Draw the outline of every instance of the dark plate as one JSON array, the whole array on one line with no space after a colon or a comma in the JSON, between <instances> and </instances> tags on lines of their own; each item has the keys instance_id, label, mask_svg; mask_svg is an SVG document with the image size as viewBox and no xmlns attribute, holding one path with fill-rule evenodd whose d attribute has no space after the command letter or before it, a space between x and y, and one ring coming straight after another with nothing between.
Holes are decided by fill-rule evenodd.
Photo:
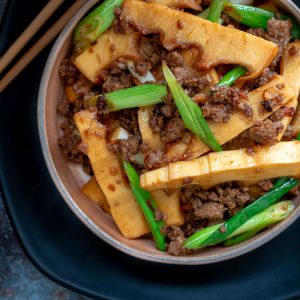
<instances>
[{"instance_id":1,"label":"dark plate","mask_svg":"<svg viewBox=\"0 0 300 300\"><path fill-rule=\"evenodd\" d=\"M226 262L205 266L177 266L163 265L137 260L119 252L96 237L79 221L66 205L51 181L43 159L38 137L36 112L37 108L37 94L43 67L50 49L49 46L14 82L0 97L0 175L1 187L7 209L16 232L25 251L35 266L53 280L67 287L89 296L116 299L273 299L300 299L300 220L275 239L256 250L243 256ZM24 27L47 1L32 1L10 0L1 30L0 53L22 32ZM65 1L65 8L73 1Z\"/></svg>"}]
</instances>

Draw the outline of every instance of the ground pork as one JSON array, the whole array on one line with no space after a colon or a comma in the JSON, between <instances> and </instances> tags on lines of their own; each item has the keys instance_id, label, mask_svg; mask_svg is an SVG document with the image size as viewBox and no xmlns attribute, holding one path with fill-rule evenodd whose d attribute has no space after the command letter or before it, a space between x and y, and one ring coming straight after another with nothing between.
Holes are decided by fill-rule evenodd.
<instances>
[{"instance_id":1,"label":"ground pork","mask_svg":"<svg viewBox=\"0 0 300 300\"><path fill-rule=\"evenodd\" d=\"M165 143L169 143L177 140L183 138L184 135L186 130L185 126L181 118L177 117L173 117L166 122L164 127L162 131L161 132L161 140Z\"/></svg>"},{"instance_id":2,"label":"ground pork","mask_svg":"<svg viewBox=\"0 0 300 300\"><path fill-rule=\"evenodd\" d=\"M283 131L283 124L280 122L272 122L271 120L267 119L265 121L261 121L259 122L254 126L250 128L249 133L250 138L254 140L256 142L260 144L267 144L271 145L275 143L278 135L280 133Z\"/></svg>"},{"instance_id":3,"label":"ground pork","mask_svg":"<svg viewBox=\"0 0 300 300\"><path fill-rule=\"evenodd\" d=\"M229 215L233 215L236 211L243 207L251 200L248 192L248 188L237 184L238 183L228 183L224 184L218 185L206 190L199 187L190 187L182 189L180 196L181 202L184 206L188 208L187 210L193 210L194 218L202 220L205 219L222 219L225 212L229 212ZM203 213L201 207L206 203L212 203L203 208ZM214 203L221 204L223 205L217 205ZM202 218L205 216L207 218Z\"/></svg>"},{"instance_id":4,"label":"ground pork","mask_svg":"<svg viewBox=\"0 0 300 300\"><path fill-rule=\"evenodd\" d=\"M280 121L285 117L293 117L295 113L295 108L291 107L287 107L283 106L284 107L279 108L276 112L271 115L270 118L273 122Z\"/></svg>"},{"instance_id":5,"label":"ground pork","mask_svg":"<svg viewBox=\"0 0 300 300\"><path fill-rule=\"evenodd\" d=\"M122 110L118 112L115 112L111 117L118 121L120 127L122 127L133 135L140 140L141 140L141 134L139 129L137 111L139 109L125 109L127 110Z\"/></svg>"},{"instance_id":6,"label":"ground pork","mask_svg":"<svg viewBox=\"0 0 300 300\"><path fill-rule=\"evenodd\" d=\"M158 38L154 38L144 37L142 36L139 42L138 46L138 50L141 55L146 62L150 63L151 67L155 67L158 63L160 63L162 59L166 57L167 51L161 46Z\"/></svg>"},{"instance_id":7,"label":"ground pork","mask_svg":"<svg viewBox=\"0 0 300 300\"><path fill-rule=\"evenodd\" d=\"M269 68L265 68L261 75L257 78L253 80L252 80L245 85L244 88L245 91L250 91L255 89L265 84L277 74L274 70L272 70Z\"/></svg>"},{"instance_id":8,"label":"ground pork","mask_svg":"<svg viewBox=\"0 0 300 300\"><path fill-rule=\"evenodd\" d=\"M59 138L58 143L62 150L63 154L66 158L68 160L74 163L81 164L85 172L91 175L93 174L93 171L90 162L88 158L84 153L80 151L78 147L81 143L81 138L79 133L73 120L71 119L66 119L61 123L60 128L64 134Z\"/></svg>"},{"instance_id":9,"label":"ground pork","mask_svg":"<svg viewBox=\"0 0 300 300\"><path fill-rule=\"evenodd\" d=\"M167 252L172 255L178 256L179 255L187 254L189 252L183 248L182 244L185 239L185 236L183 230L178 226L172 226L170 227L163 227L161 231L166 236L167 242Z\"/></svg>"},{"instance_id":10,"label":"ground pork","mask_svg":"<svg viewBox=\"0 0 300 300\"><path fill-rule=\"evenodd\" d=\"M143 144L141 148L144 158L144 162L147 169L149 170L158 168L166 164L168 161L167 157L164 151L160 149L156 150L151 149L148 145L144 144Z\"/></svg>"},{"instance_id":11,"label":"ground pork","mask_svg":"<svg viewBox=\"0 0 300 300\"><path fill-rule=\"evenodd\" d=\"M168 53L166 57L166 61L169 67L179 67L184 65L184 60L181 54L177 51L172 51Z\"/></svg>"},{"instance_id":12,"label":"ground pork","mask_svg":"<svg viewBox=\"0 0 300 300\"><path fill-rule=\"evenodd\" d=\"M253 110L251 106L247 102L247 95L238 88L233 88L225 86L220 87L216 86L211 89L211 92L206 101L201 108L205 118L210 119L216 122L223 122L225 123L229 121L231 113L236 110L240 111L249 118L251 118L253 114Z\"/></svg>"},{"instance_id":13,"label":"ground pork","mask_svg":"<svg viewBox=\"0 0 300 300\"><path fill-rule=\"evenodd\" d=\"M184 88L186 93L191 97L199 93L206 87L209 85L209 80L207 76L205 75L201 75L196 71L192 69L182 66L175 66L177 67L172 67L170 68L172 72L178 81L183 87Z\"/></svg>"},{"instance_id":14,"label":"ground pork","mask_svg":"<svg viewBox=\"0 0 300 300\"><path fill-rule=\"evenodd\" d=\"M102 92L104 93L111 92L127 88L134 86L134 79L128 70L126 65L124 62L120 61L115 61L111 66L109 69L100 72L99 76L102 80Z\"/></svg>"},{"instance_id":15,"label":"ground pork","mask_svg":"<svg viewBox=\"0 0 300 300\"><path fill-rule=\"evenodd\" d=\"M299 53L299 48L297 46L293 45L288 49L288 52L290 56L294 56Z\"/></svg>"},{"instance_id":16,"label":"ground pork","mask_svg":"<svg viewBox=\"0 0 300 300\"><path fill-rule=\"evenodd\" d=\"M60 75L64 80L64 83L67 85L71 85L76 82L80 73L73 63L72 62L70 58L67 58L62 61L62 62L59 69Z\"/></svg>"},{"instance_id":17,"label":"ground pork","mask_svg":"<svg viewBox=\"0 0 300 300\"><path fill-rule=\"evenodd\" d=\"M111 144L109 148L111 151L111 149L116 153L120 153L122 157L125 161L130 162L135 162L135 158L134 155L138 154L140 150L140 140L136 137L133 135L129 135L128 139L126 140L120 139Z\"/></svg>"},{"instance_id":18,"label":"ground pork","mask_svg":"<svg viewBox=\"0 0 300 300\"><path fill-rule=\"evenodd\" d=\"M290 32L292 24L290 20L278 20L274 18L273 18L268 21L267 26L267 31L261 28L252 29L251 27L248 31L248 32L277 44L279 49L278 53L271 64L270 65L273 69L277 66L279 61L282 56L284 47L287 45L291 38Z\"/></svg>"},{"instance_id":19,"label":"ground pork","mask_svg":"<svg viewBox=\"0 0 300 300\"><path fill-rule=\"evenodd\" d=\"M209 202L205 203L196 209L195 210L195 216L200 219L217 220L223 219L224 211L224 206L222 203L212 202Z\"/></svg>"}]
</instances>

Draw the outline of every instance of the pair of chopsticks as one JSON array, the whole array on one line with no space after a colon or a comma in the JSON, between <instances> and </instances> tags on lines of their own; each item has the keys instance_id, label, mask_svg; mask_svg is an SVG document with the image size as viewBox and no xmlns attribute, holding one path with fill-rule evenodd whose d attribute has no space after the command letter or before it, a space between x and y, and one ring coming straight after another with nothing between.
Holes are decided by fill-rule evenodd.
<instances>
[{"instance_id":1,"label":"pair of chopsticks","mask_svg":"<svg viewBox=\"0 0 300 300\"><path fill-rule=\"evenodd\" d=\"M88 0L75 0L75 2L51 27L20 59L6 74L0 81L0 93L12 82L33 59L50 43L65 26L68 22L83 5ZM30 24L21 35L11 46L0 59L0 75L21 50L36 33L38 30L49 18L64 1L65 0L50 0L48 3Z\"/></svg>"}]
</instances>

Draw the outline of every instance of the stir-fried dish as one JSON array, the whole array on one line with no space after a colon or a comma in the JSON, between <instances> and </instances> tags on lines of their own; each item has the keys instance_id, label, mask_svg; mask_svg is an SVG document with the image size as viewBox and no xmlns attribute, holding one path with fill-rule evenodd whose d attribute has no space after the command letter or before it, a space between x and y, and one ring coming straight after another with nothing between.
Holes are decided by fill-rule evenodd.
<instances>
[{"instance_id":1,"label":"stir-fried dish","mask_svg":"<svg viewBox=\"0 0 300 300\"><path fill-rule=\"evenodd\" d=\"M63 116L59 144L69 162L80 164L91 178L81 190L92 200L101 206L106 213L111 215L122 235L129 239L142 237L153 239L153 246L172 255L186 255L215 244L230 246L246 241L262 230L288 217L295 207L291 200L298 192L298 179L300 172L300 141L296 138L300 131L300 114L297 110L300 85L300 28L295 19L281 10L272 2L208 0L105 0L78 24L74 31L73 46L69 55L61 64L60 73L64 81L65 95L57 108Z\"/></svg>"}]
</instances>

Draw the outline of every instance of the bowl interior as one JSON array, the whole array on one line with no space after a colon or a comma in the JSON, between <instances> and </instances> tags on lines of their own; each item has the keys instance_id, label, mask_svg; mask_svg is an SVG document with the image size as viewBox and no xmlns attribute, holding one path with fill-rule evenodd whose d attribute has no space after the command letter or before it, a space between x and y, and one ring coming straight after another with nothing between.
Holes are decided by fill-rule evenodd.
<instances>
[{"instance_id":1,"label":"bowl interior","mask_svg":"<svg viewBox=\"0 0 300 300\"><path fill-rule=\"evenodd\" d=\"M95 204L81 192L82 186L86 183L88 179L87 175L83 172L80 166L70 163L64 158L57 142L60 132L59 125L60 121L60 117L57 112L57 104L62 98L64 93L62 80L59 74L59 67L62 61L67 55L72 43L72 30L81 17L98 1L93 0L87 2L70 22L61 34L54 45L46 65L40 87L38 112L39 130L41 142L45 159L51 176L54 182L67 204L83 223L87 225L96 235L113 246L126 253L136 257L152 261L174 264L202 264L211 263L224 260L235 257L258 247L276 236L296 220L300 213L299 206L288 219L269 229L261 233L250 240L239 245L227 248L218 246L211 247L203 250L197 254L189 256L174 257L156 250L153 242L144 238L133 240L126 239L121 234L110 216L102 211L102 209ZM298 8L290 1L277 1L287 11L299 19L300 13Z\"/></svg>"}]
</instances>

